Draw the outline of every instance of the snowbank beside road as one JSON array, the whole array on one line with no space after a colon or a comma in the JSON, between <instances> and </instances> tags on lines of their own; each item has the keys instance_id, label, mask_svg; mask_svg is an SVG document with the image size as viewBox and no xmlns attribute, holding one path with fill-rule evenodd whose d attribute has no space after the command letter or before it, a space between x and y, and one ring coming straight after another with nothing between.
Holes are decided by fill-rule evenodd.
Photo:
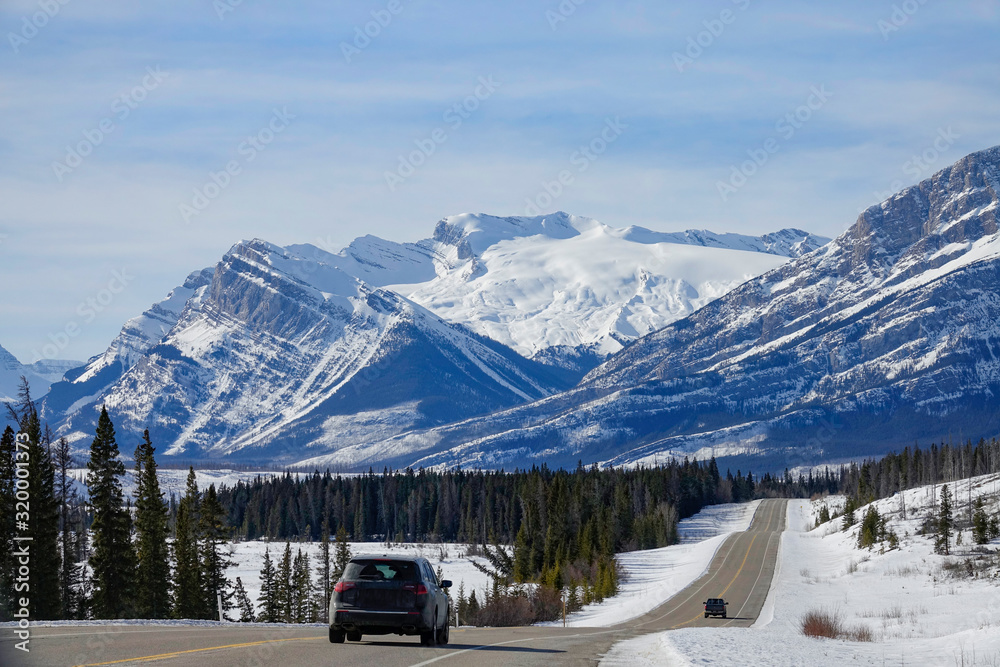
<instances>
[{"instance_id":1,"label":"snowbank beside road","mask_svg":"<svg viewBox=\"0 0 1000 667\"><path fill-rule=\"evenodd\" d=\"M756 666L859 664L864 665L1000 665L1000 590L997 586L997 561L984 566L989 578L970 578L942 568L947 563L959 563L971 549L968 529L950 558L933 553L933 537L918 535L920 527L933 508L932 498L939 498L941 485L908 490L901 503L899 495L873 503L900 538L900 549L880 553L879 547L869 551L856 548L858 525L845 532L840 530L840 518L814 529L814 521L823 503L836 507L844 499L832 498L821 501L790 501L788 514L789 526L781 541L780 566L767 603L773 606L773 617L752 628L690 628L649 635L615 645L601 665L724 664L744 664L750 654ZM801 635L800 624L805 613L814 609L837 614L846 627L867 627L875 637L873 642L815 639ZM991 513L997 513L1000 475L989 475L950 484L956 516L965 511L969 498L983 496ZM856 511L859 524L866 508ZM907 519L901 518L905 504ZM995 540L990 549L1000 546Z\"/></svg>"},{"instance_id":2,"label":"snowbank beside road","mask_svg":"<svg viewBox=\"0 0 1000 667\"><path fill-rule=\"evenodd\" d=\"M567 616L567 627L608 627L639 616L657 607L702 575L707 569L716 551L730 533L747 530L759 501L749 503L717 505L705 508L697 514L680 522L678 526L682 544L657 549L624 553L616 556L625 576L619 594L600 603L587 605L580 611ZM538 625L561 626L561 621Z\"/></svg>"}]
</instances>

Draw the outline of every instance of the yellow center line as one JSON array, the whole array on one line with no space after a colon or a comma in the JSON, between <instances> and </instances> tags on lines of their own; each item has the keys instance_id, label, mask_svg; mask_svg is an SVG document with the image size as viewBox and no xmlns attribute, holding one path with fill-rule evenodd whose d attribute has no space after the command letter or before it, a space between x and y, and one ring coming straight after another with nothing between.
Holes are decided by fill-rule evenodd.
<instances>
[{"instance_id":1,"label":"yellow center line","mask_svg":"<svg viewBox=\"0 0 1000 667\"><path fill-rule=\"evenodd\" d=\"M244 643L194 649L173 652L147 656L130 658L75 666L78 667L97 667L131 662L160 660L187 654L208 651L247 647L255 646L270 643L309 640L315 640L319 637L300 637L293 638L266 640Z\"/></svg>"},{"instance_id":2,"label":"yellow center line","mask_svg":"<svg viewBox=\"0 0 1000 667\"><path fill-rule=\"evenodd\" d=\"M748 548L744 558L737 572L729 583L718 597L724 597L725 594L740 575L747 561L749 554L756 539L757 535L754 535ZM700 613L689 620L674 627L678 628L693 622L703 615Z\"/></svg>"}]
</instances>

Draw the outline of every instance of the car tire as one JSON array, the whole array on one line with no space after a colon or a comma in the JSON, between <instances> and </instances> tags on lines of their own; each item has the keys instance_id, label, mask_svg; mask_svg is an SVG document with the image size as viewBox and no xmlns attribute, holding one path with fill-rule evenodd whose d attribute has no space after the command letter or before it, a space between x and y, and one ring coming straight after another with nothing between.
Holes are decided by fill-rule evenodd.
<instances>
[{"instance_id":1,"label":"car tire","mask_svg":"<svg viewBox=\"0 0 1000 667\"><path fill-rule=\"evenodd\" d=\"M450 625L448 616L446 616L443 627L438 630L436 636L436 643L439 645L445 645L449 643L450 633Z\"/></svg>"},{"instance_id":2,"label":"car tire","mask_svg":"<svg viewBox=\"0 0 1000 667\"><path fill-rule=\"evenodd\" d=\"M709 616L710 615L706 612L704 615L705 618L708 618Z\"/></svg>"},{"instance_id":3,"label":"car tire","mask_svg":"<svg viewBox=\"0 0 1000 667\"><path fill-rule=\"evenodd\" d=\"M363 636L360 631L351 631L346 634L346 638L350 641L355 642L360 642Z\"/></svg>"},{"instance_id":4,"label":"car tire","mask_svg":"<svg viewBox=\"0 0 1000 667\"><path fill-rule=\"evenodd\" d=\"M725 613L723 613L722 616L723 619L726 619L727 618L727 614Z\"/></svg>"},{"instance_id":5,"label":"car tire","mask_svg":"<svg viewBox=\"0 0 1000 667\"><path fill-rule=\"evenodd\" d=\"M330 627L329 632L329 641L332 643L344 643L346 637L345 632L336 630L332 627Z\"/></svg>"},{"instance_id":6,"label":"car tire","mask_svg":"<svg viewBox=\"0 0 1000 667\"><path fill-rule=\"evenodd\" d=\"M435 645L435 640L436 630L429 630L431 631L420 632L420 639L421 645L430 647Z\"/></svg>"}]
</instances>

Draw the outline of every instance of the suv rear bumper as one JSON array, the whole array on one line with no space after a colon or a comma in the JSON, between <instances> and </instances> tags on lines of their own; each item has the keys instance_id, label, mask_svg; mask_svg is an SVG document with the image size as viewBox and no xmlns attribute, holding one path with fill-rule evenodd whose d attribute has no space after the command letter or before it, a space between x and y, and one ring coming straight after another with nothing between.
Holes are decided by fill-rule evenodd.
<instances>
[{"instance_id":1,"label":"suv rear bumper","mask_svg":"<svg viewBox=\"0 0 1000 667\"><path fill-rule=\"evenodd\" d=\"M342 609L337 609L330 625L335 630L342 630L347 631L358 630L369 633L381 633L414 634L432 629L432 624L428 623L420 611L377 611Z\"/></svg>"}]
</instances>

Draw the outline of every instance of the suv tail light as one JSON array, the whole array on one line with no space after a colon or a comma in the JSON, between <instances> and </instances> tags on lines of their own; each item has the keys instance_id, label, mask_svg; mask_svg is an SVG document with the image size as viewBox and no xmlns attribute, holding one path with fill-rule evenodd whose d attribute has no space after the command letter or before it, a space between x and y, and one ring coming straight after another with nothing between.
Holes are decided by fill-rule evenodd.
<instances>
[{"instance_id":1,"label":"suv tail light","mask_svg":"<svg viewBox=\"0 0 1000 667\"><path fill-rule=\"evenodd\" d=\"M403 586L404 590L411 591L418 595L424 595L428 594L428 590L424 584L420 583L421 584L407 584Z\"/></svg>"},{"instance_id":2,"label":"suv tail light","mask_svg":"<svg viewBox=\"0 0 1000 667\"><path fill-rule=\"evenodd\" d=\"M341 593L347 590L355 588L355 583L349 582L337 582L334 588L334 592Z\"/></svg>"}]
</instances>

